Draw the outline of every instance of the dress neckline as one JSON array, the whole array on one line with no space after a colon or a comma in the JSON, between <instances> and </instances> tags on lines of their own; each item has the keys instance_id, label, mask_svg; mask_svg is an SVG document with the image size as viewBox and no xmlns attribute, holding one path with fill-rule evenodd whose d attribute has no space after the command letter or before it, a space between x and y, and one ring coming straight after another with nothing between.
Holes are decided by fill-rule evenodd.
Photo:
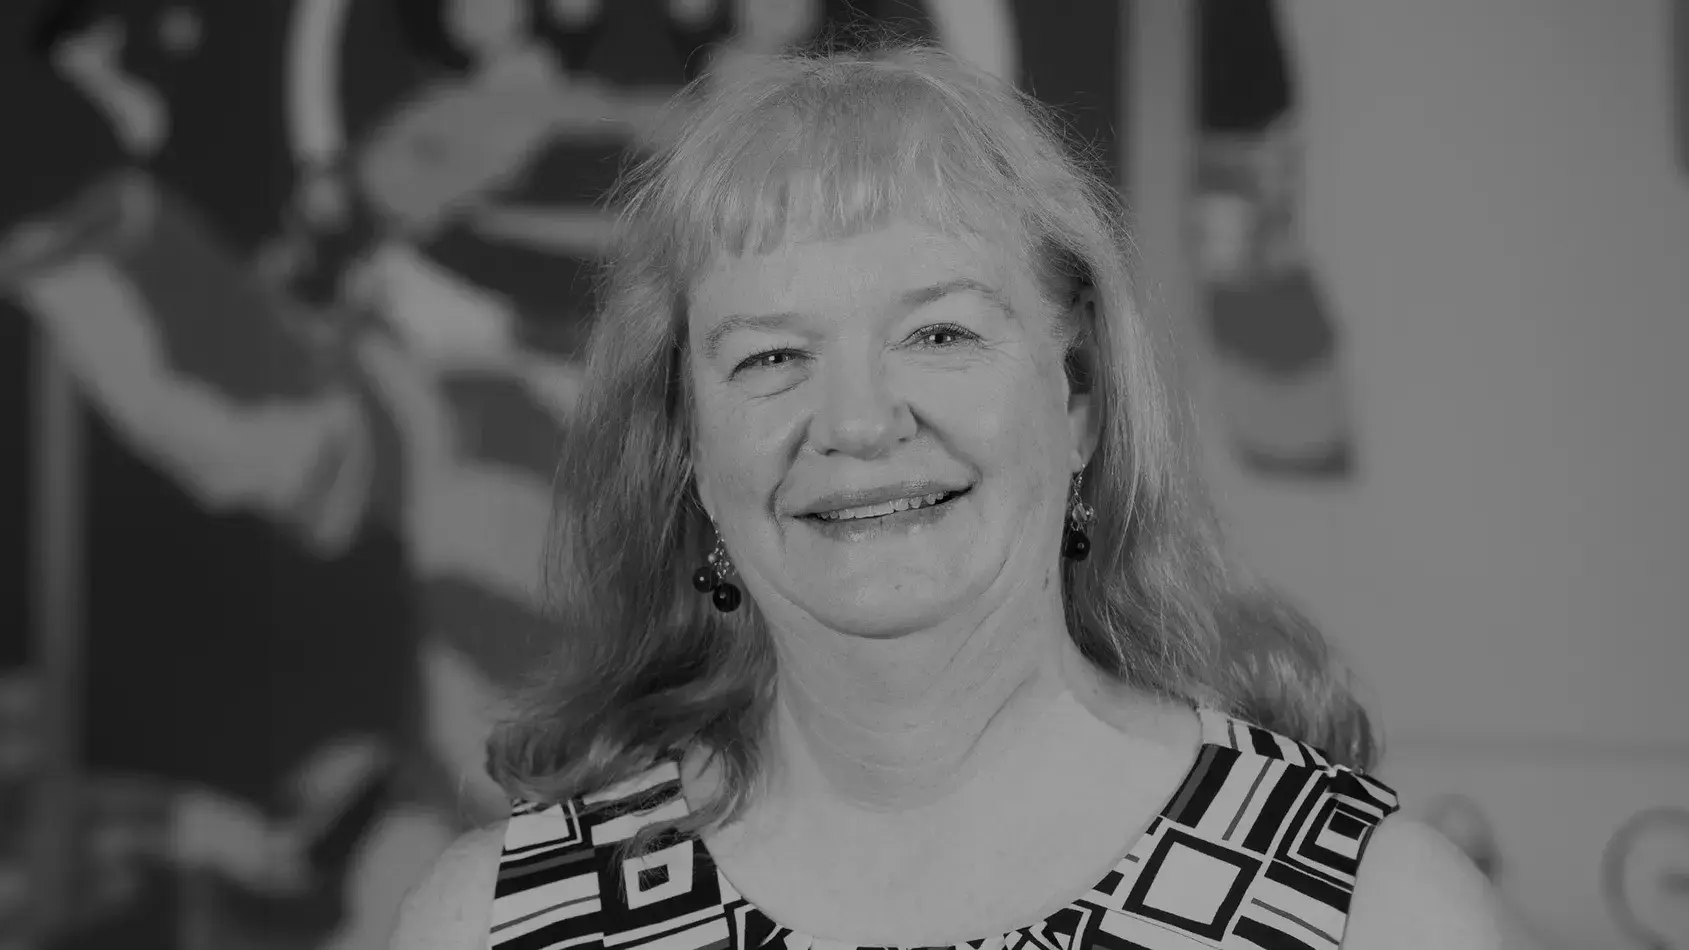
<instances>
[{"instance_id":1,"label":"dress neckline","mask_svg":"<svg viewBox=\"0 0 1689 950\"><path fill-rule=\"evenodd\" d=\"M964 947L1018 946L1022 939L1037 937L1040 932L1057 925L1060 918L1078 912L1090 912L1079 903L1094 892L1111 893L1120 877L1131 876L1151 857L1145 851L1153 846L1160 824L1184 809L1184 805L1196 793L1218 749L1232 744L1231 717L1208 706L1195 706L1201 730L1197 749L1180 782L1144 828L1140 829L1122 857L1090 887L1038 921L1004 933L985 935L945 945L864 945L810 935L780 923L739 893L715 862L701 836L691 835L693 844L715 872L724 890L723 898L737 900L740 913L754 930L779 936L788 950L947 950Z\"/></svg>"}]
</instances>

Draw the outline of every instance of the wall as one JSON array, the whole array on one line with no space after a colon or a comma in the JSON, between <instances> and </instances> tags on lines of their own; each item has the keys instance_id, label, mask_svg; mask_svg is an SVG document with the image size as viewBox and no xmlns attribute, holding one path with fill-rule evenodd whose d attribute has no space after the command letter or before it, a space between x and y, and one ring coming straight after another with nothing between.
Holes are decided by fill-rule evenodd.
<instances>
[{"instance_id":1,"label":"wall","mask_svg":"<svg viewBox=\"0 0 1689 950\"><path fill-rule=\"evenodd\" d=\"M1598 852L1620 821L1647 805L1689 804L1689 629L1680 602L1688 575L1689 383L1680 366L1689 349L1689 177L1674 149L1667 3L1566 0L1425 0L1411 4L1286 4L1307 108L1308 237L1345 329L1362 424L1362 477L1350 488L1292 488L1246 479L1215 449L1219 485L1243 546L1267 574L1297 591L1353 659L1387 726L1392 751L1383 771L1415 804L1446 788L1477 797L1496 824L1512 890L1528 915L1572 946L1621 946L1597 899Z\"/></svg>"}]
</instances>

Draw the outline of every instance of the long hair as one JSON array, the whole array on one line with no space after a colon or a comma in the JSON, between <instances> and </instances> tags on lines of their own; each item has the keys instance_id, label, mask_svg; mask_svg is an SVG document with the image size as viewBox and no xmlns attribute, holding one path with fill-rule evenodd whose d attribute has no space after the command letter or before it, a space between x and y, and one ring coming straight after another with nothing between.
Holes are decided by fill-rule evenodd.
<instances>
[{"instance_id":1,"label":"long hair","mask_svg":"<svg viewBox=\"0 0 1689 950\"><path fill-rule=\"evenodd\" d=\"M715 255L765 252L790 235L837 237L869 232L898 218L946 233L1010 233L1033 263L1069 357L1069 376L1092 392L1103 423L1082 485L1096 512L1089 558L1062 569L1068 631L1089 661L1119 680L1155 694L1215 707L1322 748L1337 761L1366 768L1376 753L1368 719L1330 663L1319 635L1293 608L1231 567L1185 435L1190 413L1168 386L1169 334L1154 332L1133 304L1125 215L1116 189L1069 150L1063 127L1036 101L933 48L896 46L860 54L792 55L768 60L722 87L690 86L665 147L629 171L618 191L624 222L600 286L602 308L587 350L587 380L557 474L558 505L549 583L561 647L490 745L490 769L514 796L551 802L606 790L695 744L715 759L722 791L681 820L654 823L629 847L637 853L663 834L695 832L740 815L756 780L775 677L775 651L754 603L723 615L689 587L711 538L692 480L685 291ZM1096 319L1071 322L1061 317L1080 286L1094 292Z\"/></svg>"}]
</instances>

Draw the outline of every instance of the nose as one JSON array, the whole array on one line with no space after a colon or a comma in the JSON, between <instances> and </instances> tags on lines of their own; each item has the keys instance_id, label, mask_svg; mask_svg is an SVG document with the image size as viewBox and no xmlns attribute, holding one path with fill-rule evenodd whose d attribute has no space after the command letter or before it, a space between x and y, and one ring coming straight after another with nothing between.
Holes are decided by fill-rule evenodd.
<instances>
[{"instance_id":1,"label":"nose","mask_svg":"<svg viewBox=\"0 0 1689 950\"><path fill-rule=\"evenodd\" d=\"M908 402L899 395L882 360L875 358L839 359L823 369L822 385L817 388L821 403L811 420L810 445L821 454L838 454L865 459L877 458L914 434L916 425Z\"/></svg>"}]
</instances>

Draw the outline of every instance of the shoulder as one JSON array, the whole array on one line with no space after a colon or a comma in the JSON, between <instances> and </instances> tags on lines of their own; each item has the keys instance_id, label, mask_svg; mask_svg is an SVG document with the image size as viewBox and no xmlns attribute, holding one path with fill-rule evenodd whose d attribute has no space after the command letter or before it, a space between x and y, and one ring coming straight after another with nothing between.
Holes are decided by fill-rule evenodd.
<instances>
[{"instance_id":1,"label":"shoulder","mask_svg":"<svg viewBox=\"0 0 1689 950\"><path fill-rule=\"evenodd\" d=\"M446 848L403 901L389 950L478 950L487 946L493 898L508 823L502 822L466 833Z\"/></svg>"},{"instance_id":2,"label":"shoulder","mask_svg":"<svg viewBox=\"0 0 1689 950\"><path fill-rule=\"evenodd\" d=\"M1485 876L1445 837L1419 821L1397 814L1383 820L1372 834L1358 872L1343 947L1352 950L1405 950L1435 947L1450 950L1528 950L1536 946L1519 923L1502 907Z\"/></svg>"},{"instance_id":3,"label":"shoulder","mask_svg":"<svg viewBox=\"0 0 1689 950\"><path fill-rule=\"evenodd\" d=\"M592 929L600 902L576 898L596 893L604 863L613 850L602 845L623 839L635 829L628 816L676 817L675 804L684 814L677 764L668 760L597 792L556 803L514 801L507 820L464 834L444 850L421 881L410 891L402 905L389 950L480 950L489 946L491 930L497 925L501 942L531 943L530 933L542 928L568 927Z\"/></svg>"}]
</instances>

